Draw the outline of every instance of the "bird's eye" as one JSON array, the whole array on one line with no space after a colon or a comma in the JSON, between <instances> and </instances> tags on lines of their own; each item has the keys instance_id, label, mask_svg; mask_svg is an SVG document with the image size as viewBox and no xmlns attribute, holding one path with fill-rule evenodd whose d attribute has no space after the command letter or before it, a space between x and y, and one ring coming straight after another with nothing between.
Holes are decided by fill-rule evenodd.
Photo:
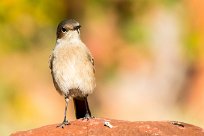
<instances>
[{"instance_id":1,"label":"bird's eye","mask_svg":"<svg viewBox=\"0 0 204 136\"><path fill-rule=\"evenodd\" d=\"M67 32L67 29L63 27L62 27L61 31L64 33Z\"/></svg>"}]
</instances>

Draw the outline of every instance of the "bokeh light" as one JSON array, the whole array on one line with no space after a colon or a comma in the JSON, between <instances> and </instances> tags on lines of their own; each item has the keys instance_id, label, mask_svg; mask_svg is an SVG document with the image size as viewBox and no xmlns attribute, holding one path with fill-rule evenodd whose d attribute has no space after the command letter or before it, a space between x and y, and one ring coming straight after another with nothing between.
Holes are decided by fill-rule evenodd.
<instances>
[{"instance_id":1,"label":"bokeh light","mask_svg":"<svg viewBox=\"0 0 204 136\"><path fill-rule=\"evenodd\" d=\"M57 24L62 20L66 18L73 18L80 22L82 26L81 31L81 39L90 49L95 59L97 86L96 90L93 94L89 96L90 107L92 112L95 117L101 117L133 121L142 120L177 120L204 127L204 50L204 2L200 0L195 1L191 0L158 0L154 1L150 0L89 0L80 1L62 0L60 1L48 0L41 1L37 0L1 0L0 5L0 110L0 135L7 135L19 130L25 130L38 127L49 124L59 123L63 120L64 104L64 98L58 94L53 85L48 64L49 57L55 45L56 39L55 35ZM74 114L73 101L69 103L68 117L71 121L75 119Z\"/></svg>"}]
</instances>

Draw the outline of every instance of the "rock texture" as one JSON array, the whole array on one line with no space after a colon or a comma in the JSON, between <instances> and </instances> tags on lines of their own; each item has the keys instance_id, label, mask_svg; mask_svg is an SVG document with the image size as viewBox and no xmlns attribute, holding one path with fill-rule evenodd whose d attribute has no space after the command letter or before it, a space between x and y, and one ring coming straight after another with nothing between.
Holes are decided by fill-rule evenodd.
<instances>
[{"instance_id":1,"label":"rock texture","mask_svg":"<svg viewBox=\"0 0 204 136\"><path fill-rule=\"evenodd\" d=\"M95 119L85 120L80 119L78 120L72 121L70 125L68 125L63 128L56 128L57 124L49 125L38 128L25 131L21 131L11 134L11 136L111 136L145 136L204 136L204 129L188 124L180 122L164 121L141 121L133 122L117 120L110 119L94 118ZM112 128L109 127L104 125L105 121L107 124L107 120L112 126Z\"/></svg>"}]
</instances>

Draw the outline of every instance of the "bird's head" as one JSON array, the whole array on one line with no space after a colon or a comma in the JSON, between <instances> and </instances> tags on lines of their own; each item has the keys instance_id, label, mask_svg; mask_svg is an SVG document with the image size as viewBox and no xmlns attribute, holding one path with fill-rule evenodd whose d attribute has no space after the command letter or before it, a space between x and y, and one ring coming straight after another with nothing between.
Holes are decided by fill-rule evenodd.
<instances>
[{"instance_id":1,"label":"bird's head","mask_svg":"<svg viewBox=\"0 0 204 136\"><path fill-rule=\"evenodd\" d=\"M64 20L60 22L57 28L57 34L56 32L57 36L57 39L63 39L63 38L67 39L76 38L76 37L78 38L80 34L80 27L81 27L79 23L73 19L68 19L70 20Z\"/></svg>"}]
</instances>

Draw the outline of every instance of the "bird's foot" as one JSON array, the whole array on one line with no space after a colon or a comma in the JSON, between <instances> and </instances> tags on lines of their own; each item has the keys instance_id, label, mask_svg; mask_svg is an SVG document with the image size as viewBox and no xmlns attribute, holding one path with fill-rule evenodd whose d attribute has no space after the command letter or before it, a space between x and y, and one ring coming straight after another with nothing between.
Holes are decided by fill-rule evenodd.
<instances>
[{"instance_id":1,"label":"bird's foot","mask_svg":"<svg viewBox=\"0 0 204 136\"><path fill-rule=\"evenodd\" d=\"M65 126L70 124L71 123L67 120L64 120L62 123L57 126L58 127L64 128Z\"/></svg>"},{"instance_id":2,"label":"bird's foot","mask_svg":"<svg viewBox=\"0 0 204 136\"><path fill-rule=\"evenodd\" d=\"M94 116L90 116L89 114L86 114L85 117L82 118L82 120L89 120L95 118Z\"/></svg>"}]
</instances>

